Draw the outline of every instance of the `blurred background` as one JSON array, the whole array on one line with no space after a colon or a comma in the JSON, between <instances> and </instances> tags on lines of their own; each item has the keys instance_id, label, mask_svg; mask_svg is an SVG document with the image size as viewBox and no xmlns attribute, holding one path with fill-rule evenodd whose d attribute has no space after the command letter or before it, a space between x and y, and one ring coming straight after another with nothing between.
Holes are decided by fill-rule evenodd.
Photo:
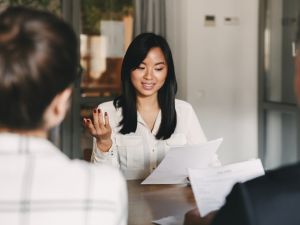
<instances>
[{"instance_id":1,"label":"blurred background","mask_svg":"<svg viewBox=\"0 0 300 225\"><path fill-rule=\"evenodd\" d=\"M92 138L88 136L82 125L82 118L90 115L92 109L102 102L111 100L120 93L120 72L123 56L131 40L141 32L154 32L163 36L167 39L172 49L179 87L178 98L190 102L196 111L204 131L209 139L223 137L224 141L218 152L223 164L260 157L266 169L270 169L300 160L300 140L299 136L300 120L293 88L294 71L293 52L293 44L300 7L300 0L165 0L0 0L0 10L10 5L21 5L48 10L63 18L72 25L80 40L81 64L84 69L80 80L75 82L71 109L64 123L49 133L49 138L71 158L78 158L89 160L92 146Z\"/></svg>"}]
</instances>

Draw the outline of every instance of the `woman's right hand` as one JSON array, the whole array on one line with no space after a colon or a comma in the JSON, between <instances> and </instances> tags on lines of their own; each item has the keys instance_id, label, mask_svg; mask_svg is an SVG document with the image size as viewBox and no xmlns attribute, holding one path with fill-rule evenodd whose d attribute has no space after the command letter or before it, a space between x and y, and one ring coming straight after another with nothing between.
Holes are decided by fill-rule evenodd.
<instances>
[{"instance_id":1,"label":"woman's right hand","mask_svg":"<svg viewBox=\"0 0 300 225\"><path fill-rule=\"evenodd\" d=\"M93 119L84 118L83 121L84 125L92 136L96 138L97 144L98 149L99 149L103 152L108 152L112 145L111 135L112 133L112 130L109 123L109 118L107 112L104 113L104 117L103 119L103 114L101 110L99 109L94 109L93 112Z\"/></svg>"}]
</instances>

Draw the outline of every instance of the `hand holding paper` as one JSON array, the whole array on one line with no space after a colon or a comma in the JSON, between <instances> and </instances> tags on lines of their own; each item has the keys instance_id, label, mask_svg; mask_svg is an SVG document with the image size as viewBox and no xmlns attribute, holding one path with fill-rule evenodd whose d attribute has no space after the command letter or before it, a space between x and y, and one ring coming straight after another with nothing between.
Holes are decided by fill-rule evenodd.
<instances>
[{"instance_id":1,"label":"hand holding paper","mask_svg":"<svg viewBox=\"0 0 300 225\"><path fill-rule=\"evenodd\" d=\"M254 178L259 176L264 175L264 170L260 159L256 159L220 167L201 169L189 169L189 175L193 191L196 201L199 210L202 216L206 215L210 212L219 209L224 203L226 197L231 190L233 186L236 182L243 182Z\"/></svg>"},{"instance_id":2,"label":"hand holding paper","mask_svg":"<svg viewBox=\"0 0 300 225\"><path fill-rule=\"evenodd\" d=\"M164 159L159 165L141 184L182 184L187 182L188 172L188 168L206 168L211 162L213 157L221 143L223 139L217 139L212 141L204 143L200 145L171 148L167 153Z\"/></svg>"}]
</instances>

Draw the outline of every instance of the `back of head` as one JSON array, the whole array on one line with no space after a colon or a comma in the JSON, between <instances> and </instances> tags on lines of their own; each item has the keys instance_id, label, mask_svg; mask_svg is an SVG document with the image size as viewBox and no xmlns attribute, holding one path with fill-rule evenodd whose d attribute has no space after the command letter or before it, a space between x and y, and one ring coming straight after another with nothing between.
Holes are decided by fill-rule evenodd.
<instances>
[{"instance_id":1,"label":"back of head","mask_svg":"<svg viewBox=\"0 0 300 225\"><path fill-rule=\"evenodd\" d=\"M7 9L0 14L0 127L23 130L27 130L39 128L43 123L43 114L55 96L68 87L75 79L78 66L78 52L76 36L71 27L60 19L50 13L22 7L12 7Z\"/></svg>"}]
</instances>

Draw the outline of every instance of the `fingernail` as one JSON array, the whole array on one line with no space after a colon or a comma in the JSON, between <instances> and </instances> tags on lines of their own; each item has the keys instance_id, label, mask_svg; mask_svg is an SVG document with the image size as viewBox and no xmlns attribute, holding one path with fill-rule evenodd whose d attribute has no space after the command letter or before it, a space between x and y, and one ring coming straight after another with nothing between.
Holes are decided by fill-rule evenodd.
<instances>
[{"instance_id":1,"label":"fingernail","mask_svg":"<svg viewBox=\"0 0 300 225\"><path fill-rule=\"evenodd\" d=\"M90 123L91 122L90 119L87 119L87 122Z\"/></svg>"},{"instance_id":2,"label":"fingernail","mask_svg":"<svg viewBox=\"0 0 300 225\"><path fill-rule=\"evenodd\" d=\"M83 122L86 123L86 118L83 118Z\"/></svg>"},{"instance_id":3,"label":"fingernail","mask_svg":"<svg viewBox=\"0 0 300 225\"><path fill-rule=\"evenodd\" d=\"M102 110L98 109L98 113L102 112L100 111Z\"/></svg>"},{"instance_id":4,"label":"fingernail","mask_svg":"<svg viewBox=\"0 0 300 225\"><path fill-rule=\"evenodd\" d=\"M106 111L104 115L107 116L108 115Z\"/></svg>"},{"instance_id":5,"label":"fingernail","mask_svg":"<svg viewBox=\"0 0 300 225\"><path fill-rule=\"evenodd\" d=\"M95 114L97 112L95 108L93 111Z\"/></svg>"}]
</instances>

